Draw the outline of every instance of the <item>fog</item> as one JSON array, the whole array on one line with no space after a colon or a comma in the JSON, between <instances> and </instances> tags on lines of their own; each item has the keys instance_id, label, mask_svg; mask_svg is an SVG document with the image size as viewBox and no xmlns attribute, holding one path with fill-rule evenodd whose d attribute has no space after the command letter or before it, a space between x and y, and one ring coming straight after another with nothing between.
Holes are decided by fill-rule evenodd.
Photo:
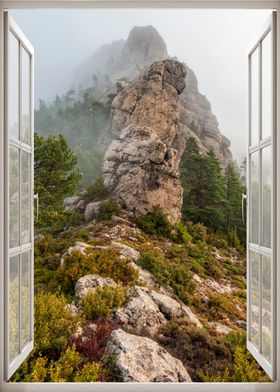
<instances>
[{"instance_id":1,"label":"fog","mask_svg":"<svg viewBox=\"0 0 280 392\"><path fill-rule=\"evenodd\" d=\"M74 82L73 77L74 70L101 45L119 39L126 39L130 30L136 25L141 26L152 25L156 28L167 44L169 55L175 56L192 68L197 75L200 91L207 96L218 119L221 132L231 140L233 156L239 160L245 155L245 98L246 50L271 11L265 10L175 10L136 10L113 10L15 10L11 12L16 21L35 48L35 102L37 106L40 98L49 102L57 95L66 92Z\"/></svg>"}]
</instances>

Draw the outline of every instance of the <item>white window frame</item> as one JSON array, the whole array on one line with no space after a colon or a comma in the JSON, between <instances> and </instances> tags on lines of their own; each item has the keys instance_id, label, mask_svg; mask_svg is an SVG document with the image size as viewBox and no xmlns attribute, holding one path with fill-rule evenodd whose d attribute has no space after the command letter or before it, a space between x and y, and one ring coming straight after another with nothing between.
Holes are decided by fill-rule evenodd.
<instances>
[{"instance_id":1,"label":"white window frame","mask_svg":"<svg viewBox=\"0 0 280 392\"><path fill-rule=\"evenodd\" d=\"M277 316L277 346L276 350L278 367L275 382L265 383L176 383L145 383L139 384L123 383L9 383L4 381L4 370L5 366L4 347L4 248L5 235L3 224L5 214L4 207L4 87L4 75L3 71L4 59L4 9L51 8L147 8L187 8L192 9L196 8L217 9L271 9L276 10L279 18L280 12L280 0L275 1L265 0L239 0L235 1L227 0L151 0L120 0L68 0L0 0L0 7L0 392L7 392L52 392L57 391L61 392L76 391L86 392L93 390L97 392L123 392L132 391L141 392L170 391L179 392L184 391L189 392L193 391L222 392L226 390L230 392L275 392L280 390L280 267L276 271L278 284L276 288L278 302L274 305ZM277 74L277 85L276 89L277 103L277 134L280 134L280 24L278 20L277 27L277 62L276 66ZM277 215L275 220L277 245L277 255L280 255L280 180L276 183L278 198L276 203ZM276 139L277 159L277 172L280 173L280 137Z\"/></svg>"}]
</instances>

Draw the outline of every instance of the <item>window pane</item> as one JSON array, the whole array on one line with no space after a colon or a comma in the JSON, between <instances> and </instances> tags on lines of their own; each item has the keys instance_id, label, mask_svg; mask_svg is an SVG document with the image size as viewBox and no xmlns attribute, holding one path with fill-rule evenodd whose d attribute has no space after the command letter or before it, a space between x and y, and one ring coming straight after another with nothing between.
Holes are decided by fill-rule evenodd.
<instances>
[{"instance_id":1,"label":"window pane","mask_svg":"<svg viewBox=\"0 0 280 392\"><path fill-rule=\"evenodd\" d=\"M9 152L9 241L10 249L19 245L19 150L13 147L10 147Z\"/></svg>"},{"instance_id":2,"label":"window pane","mask_svg":"<svg viewBox=\"0 0 280 392\"><path fill-rule=\"evenodd\" d=\"M25 143L30 144L30 88L30 56L23 47L22 50L22 139Z\"/></svg>"},{"instance_id":3,"label":"window pane","mask_svg":"<svg viewBox=\"0 0 280 392\"><path fill-rule=\"evenodd\" d=\"M271 273L271 258L267 256L262 256L262 338L263 354L270 363L271 361L271 345L272 331L271 326L272 328L271 317L271 278L272 280Z\"/></svg>"},{"instance_id":4,"label":"window pane","mask_svg":"<svg viewBox=\"0 0 280 392\"><path fill-rule=\"evenodd\" d=\"M21 287L22 321L22 328L21 333L22 338L21 343L22 341L22 347L26 345L30 340L30 252L27 252L21 255Z\"/></svg>"},{"instance_id":5,"label":"window pane","mask_svg":"<svg viewBox=\"0 0 280 392\"><path fill-rule=\"evenodd\" d=\"M22 178L21 188L22 186L21 195L21 224L22 228L21 233L22 244L27 243L31 241L31 229L30 225L31 221L30 216L31 209L30 196L30 187L31 183L30 174L30 161L31 157L29 153L22 151L22 158L21 162L22 168L21 172Z\"/></svg>"},{"instance_id":6,"label":"window pane","mask_svg":"<svg viewBox=\"0 0 280 392\"><path fill-rule=\"evenodd\" d=\"M263 236L262 245L269 248L271 247L271 181L272 159L272 155L271 146L270 146L262 150L262 186L263 196L262 194L263 200L263 213L262 211L263 219Z\"/></svg>"},{"instance_id":7,"label":"window pane","mask_svg":"<svg viewBox=\"0 0 280 392\"><path fill-rule=\"evenodd\" d=\"M259 140L259 46L251 56L251 144L252 145L256 144Z\"/></svg>"},{"instance_id":8,"label":"window pane","mask_svg":"<svg viewBox=\"0 0 280 392\"><path fill-rule=\"evenodd\" d=\"M8 47L9 52L8 63L9 61L8 74L8 126L10 135L17 139L19 138L19 43L15 36L9 31L9 43L8 41L9 49Z\"/></svg>"},{"instance_id":9,"label":"window pane","mask_svg":"<svg viewBox=\"0 0 280 392\"><path fill-rule=\"evenodd\" d=\"M250 161L250 210L251 214L250 219L250 242L252 243L259 244L259 152L251 154Z\"/></svg>"},{"instance_id":10,"label":"window pane","mask_svg":"<svg viewBox=\"0 0 280 392\"><path fill-rule=\"evenodd\" d=\"M260 314L259 303L260 298L259 287L259 256L257 253L250 251L250 255L251 271L251 340L258 349L259 347L259 340L260 336L259 331L259 318Z\"/></svg>"},{"instance_id":11,"label":"window pane","mask_svg":"<svg viewBox=\"0 0 280 392\"><path fill-rule=\"evenodd\" d=\"M17 356L19 349L19 257L18 255L10 258L9 271L9 300L8 304L9 320L9 363Z\"/></svg>"},{"instance_id":12,"label":"window pane","mask_svg":"<svg viewBox=\"0 0 280 392\"><path fill-rule=\"evenodd\" d=\"M272 127L272 50L271 31L264 39L262 42L262 138L265 138L271 135Z\"/></svg>"}]
</instances>

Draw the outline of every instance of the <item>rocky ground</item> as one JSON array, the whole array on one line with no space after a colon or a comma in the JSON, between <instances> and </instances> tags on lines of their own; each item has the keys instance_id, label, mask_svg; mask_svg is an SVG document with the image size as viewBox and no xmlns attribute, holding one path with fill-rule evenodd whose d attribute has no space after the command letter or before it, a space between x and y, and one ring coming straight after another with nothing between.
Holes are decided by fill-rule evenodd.
<instances>
[{"instance_id":1,"label":"rocky ground","mask_svg":"<svg viewBox=\"0 0 280 392\"><path fill-rule=\"evenodd\" d=\"M189 229L194 235L188 244L161 237L144 234L127 212L106 220L99 220L96 207L95 214L91 214L89 223L69 228L58 236L57 240L69 245L65 250L60 245L60 253L48 254L47 258L55 258L57 266L53 278L43 284L37 279L37 291L54 290L53 282L58 281L69 302L67 306L73 315L83 316L85 325L95 329L95 316L91 317L85 309L86 304L84 300L91 294L98 294L107 287L124 290L124 299L115 306L113 305L106 317L112 325L113 330L106 343L106 348L115 358L116 365L123 381L175 381L179 382L202 381L201 372L218 371L233 367L231 348L231 340L240 339L246 329L245 260L242 252L228 248L218 236L201 234L204 238L195 233L196 225ZM75 209L81 200L72 198L65 201L66 207ZM47 237L39 236L37 240L37 246L44 246ZM79 326L77 334L83 336L84 327ZM40 270L40 276L44 275L46 271ZM121 276L118 269L121 264Z\"/></svg>"}]
</instances>

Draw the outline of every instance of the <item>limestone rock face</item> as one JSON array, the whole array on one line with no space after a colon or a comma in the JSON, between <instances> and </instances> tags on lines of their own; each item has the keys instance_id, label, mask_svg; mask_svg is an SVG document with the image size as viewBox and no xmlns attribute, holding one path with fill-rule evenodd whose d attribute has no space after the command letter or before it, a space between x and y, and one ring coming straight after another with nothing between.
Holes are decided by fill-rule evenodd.
<instances>
[{"instance_id":1,"label":"limestone rock face","mask_svg":"<svg viewBox=\"0 0 280 392\"><path fill-rule=\"evenodd\" d=\"M142 337L129 334L120 329L112 331L112 333L107 348L110 353L116 357L116 365L120 371L124 382L190 382L192 381L187 371L180 360L176 359L157 343L146 337Z\"/></svg>"},{"instance_id":2,"label":"limestone rock face","mask_svg":"<svg viewBox=\"0 0 280 392\"><path fill-rule=\"evenodd\" d=\"M110 277L104 278L98 275L92 274L89 275L86 275L80 278L77 282L75 288L75 294L78 301L82 300L86 295L89 291L93 292L95 291L97 287L101 287L108 286L114 287L117 285L116 284L113 279L109 278Z\"/></svg>"},{"instance_id":3,"label":"limestone rock face","mask_svg":"<svg viewBox=\"0 0 280 392\"><path fill-rule=\"evenodd\" d=\"M118 323L122 325L125 330L138 333L147 332L152 335L156 334L159 327L163 325L166 321L175 318L186 317L190 322L195 323L197 327L202 328L202 325L196 316L189 307L172 298L168 295L160 293L147 287L134 286L128 290L129 299L122 308L118 309L115 314L115 318Z\"/></svg>"},{"instance_id":4,"label":"limestone rock face","mask_svg":"<svg viewBox=\"0 0 280 392\"><path fill-rule=\"evenodd\" d=\"M172 60L165 60L153 64L140 79L123 90L114 100L112 104L112 132L119 137L112 142L105 155L103 166L103 176L105 185L111 190L113 198L122 207L138 216L151 210L153 206L159 204L162 209L173 223L181 218L182 197L183 192L179 178L179 165L185 146L187 133L185 128L179 121L180 114L179 109L179 94L184 90L185 67L179 62Z\"/></svg>"}]
</instances>

